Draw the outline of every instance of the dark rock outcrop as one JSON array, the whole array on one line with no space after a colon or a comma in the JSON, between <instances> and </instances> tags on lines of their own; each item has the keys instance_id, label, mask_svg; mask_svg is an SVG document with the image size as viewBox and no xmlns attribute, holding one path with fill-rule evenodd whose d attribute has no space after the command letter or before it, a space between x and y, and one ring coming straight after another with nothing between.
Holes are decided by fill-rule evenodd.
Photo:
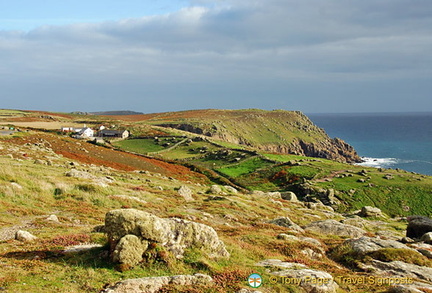
<instances>
[{"instance_id":1,"label":"dark rock outcrop","mask_svg":"<svg viewBox=\"0 0 432 293\"><path fill-rule=\"evenodd\" d=\"M407 229L406 236L412 238L420 238L425 234L429 232L432 232L432 219L429 218L424 216L410 216L412 217L408 217L408 225Z\"/></svg>"}]
</instances>

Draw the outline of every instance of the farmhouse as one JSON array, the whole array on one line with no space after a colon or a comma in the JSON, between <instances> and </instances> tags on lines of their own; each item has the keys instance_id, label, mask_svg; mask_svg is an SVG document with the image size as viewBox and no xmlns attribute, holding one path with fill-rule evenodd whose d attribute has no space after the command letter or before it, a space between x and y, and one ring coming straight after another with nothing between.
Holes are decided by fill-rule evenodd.
<instances>
[{"instance_id":1,"label":"farmhouse","mask_svg":"<svg viewBox=\"0 0 432 293\"><path fill-rule=\"evenodd\" d=\"M93 129L89 128L85 127L87 128L84 128L77 132L78 137L83 138L87 138L95 136L94 135L94 133Z\"/></svg>"},{"instance_id":2,"label":"farmhouse","mask_svg":"<svg viewBox=\"0 0 432 293\"><path fill-rule=\"evenodd\" d=\"M125 139L125 138L129 137L129 131L127 130L112 130L104 129L100 131L99 131L98 135L99 137L114 138L121 138Z\"/></svg>"}]
</instances>

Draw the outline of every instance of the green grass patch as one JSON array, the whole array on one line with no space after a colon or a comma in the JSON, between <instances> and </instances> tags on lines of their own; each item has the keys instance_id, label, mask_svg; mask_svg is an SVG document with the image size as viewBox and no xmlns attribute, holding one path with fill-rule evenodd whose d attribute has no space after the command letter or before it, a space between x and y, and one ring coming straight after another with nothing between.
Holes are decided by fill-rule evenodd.
<instances>
[{"instance_id":1,"label":"green grass patch","mask_svg":"<svg viewBox=\"0 0 432 293\"><path fill-rule=\"evenodd\" d=\"M225 167L218 169L218 171L228 176L235 178L240 176L246 174L256 171L258 169L264 168L273 165L273 163L269 162L258 157L253 157L237 164L227 167Z\"/></svg>"}]
</instances>

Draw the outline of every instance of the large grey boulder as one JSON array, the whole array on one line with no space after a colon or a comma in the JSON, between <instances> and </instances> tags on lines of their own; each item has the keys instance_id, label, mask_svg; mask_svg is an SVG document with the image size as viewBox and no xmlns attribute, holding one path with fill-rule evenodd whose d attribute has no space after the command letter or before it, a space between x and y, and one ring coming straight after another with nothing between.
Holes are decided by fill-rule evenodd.
<instances>
[{"instance_id":1,"label":"large grey boulder","mask_svg":"<svg viewBox=\"0 0 432 293\"><path fill-rule=\"evenodd\" d=\"M295 270L285 270L271 273L276 276L282 277L286 280L292 280L296 283L294 285L300 286L302 288L307 292L316 293L336 293L339 287L330 274L326 272L316 270L308 269L299 269Z\"/></svg>"},{"instance_id":2,"label":"large grey boulder","mask_svg":"<svg viewBox=\"0 0 432 293\"><path fill-rule=\"evenodd\" d=\"M216 231L212 228L206 225L181 219L174 218L164 219L143 211L132 209L120 209L107 212L105 220L105 228L113 255L114 261L128 260L127 264L132 266L142 259L138 257L141 251L145 252L149 243L153 243L161 245L178 258L184 254L186 248L197 248L210 257L229 257L229 254L225 247L224 243L218 238ZM126 257L121 257L121 255L129 255Z\"/></svg>"},{"instance_id":3,"label":"large grey boulder","mask_svg":"<svg viewBox=\"0 0 432 293\"><path fill-rule=\"evenodd\" d=\"M344 242L344 245L348 245L352 250L358 253L363 254L376 251L384 248L388 248L405 249L414 251L416 250L409 247L404 244L394 240L385 240L378 238L373 238L365 236L357 239L350 239Z\"/></svg>"},{"instance_id":4,"label":"large grey boulder","mask_svg":"<svg viewBox=\"0 0 432 293\"><path fill-rule=\"evenodd\" d=\"M101 291L101 293L153 293L157 292L165 286L169 285L190 286L188 287L203 285L203 286L210 285L213 281L211 277L207 275L201 274L197 274L193 275L182 275L170 276L154 277L150 277L135 279L130 279L118 282L114 285L109 287L106 289Z\"/></svg>"},{"instance_id":5,"label":"large grey boulder","mask_svg":"<svg viewBox=\"0 0 432 293\"><path fill-rule=\"evenodd\" d=\"M327 234L348 237L355 238L360 237L366 234L366 231L360 228L351 225L345 224L340 223L335 220L326 220L322 221L311 222L304 230L321 234Z\"/></svg>"},{"instance_id":6,"label":"large grey boulder","mask_svg":"<svg viewBox=\"0 0 432 293\"><path fill-rule=\"evenodd\" d=\"M296 231L302 233L304 233L304 230L298 225L293 222L290 218L286 217L280 217L270 221L269 223L274 224L279 226L288 228L288 229Z\"/></svg>"},{"instance_id":7,"label":"large grey boulder","mask_svg":"<svg viewBox=\"0 0 432 293\"><path fill-rule=\"evenodd\" d=\"M412 238L420 238L425 234L429 232L432 232L432 219L422 216L410 216L412 217L408 217L408 225L407 229L406 236Z\"/></svg>"},{"instance_id":8,"label":"large grey boulder","mask_svg":"<svg viewBox=\"0 0 432 293\"><path fill-rule=\"evenodd\" d=\"M367 206L363 206L359 214L362 217L383 217L382 211L379 208L375 207Z\"/></svg>"}]
</instances>

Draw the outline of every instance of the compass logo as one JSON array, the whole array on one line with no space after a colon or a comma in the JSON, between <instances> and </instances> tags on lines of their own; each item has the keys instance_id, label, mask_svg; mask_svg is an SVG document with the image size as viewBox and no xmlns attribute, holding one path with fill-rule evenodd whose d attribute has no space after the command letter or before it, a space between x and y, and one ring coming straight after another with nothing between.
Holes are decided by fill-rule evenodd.
<instances>
[{"instance_id":1,"label":"compass logo","mask_svg":"<svg viewBox=\"0 0 432 293\"><path fill-rule=\"evenodd\" d=\"M254 273L256 274L251 274L248 278L248 282L249 286L253 288L257 288L261 286L262 284L262 277L258 274Z\"/></svg>"}]
</instances>

